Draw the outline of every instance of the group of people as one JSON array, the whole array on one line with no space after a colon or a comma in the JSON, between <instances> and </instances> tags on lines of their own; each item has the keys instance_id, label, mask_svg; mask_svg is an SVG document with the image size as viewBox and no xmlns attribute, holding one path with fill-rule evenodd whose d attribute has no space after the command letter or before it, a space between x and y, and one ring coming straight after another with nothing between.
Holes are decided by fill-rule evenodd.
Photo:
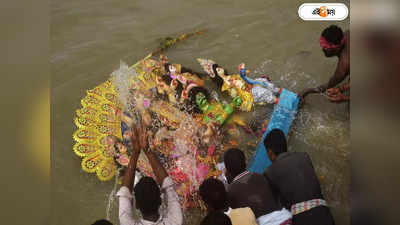
<instances>
[{"instance_id":1,"label":"group of people","mask_svg":"<svg viewBox=\"0 0 400 225\"><path fill-rule=\"evenodd\" d=\"M273 164L262 174L254 173L247 171L246 158L244 153L239 149L234 148L227 150L224 154L225 173L228 183L216 178L209 178L203 181L199 189L199 194L207 209L207 216L201 221L200 225L288 225L293 224L314 225L332 225L334 222L327 204L322 195L319 182L314 170L311 160L307 153L299 152L287 152L287 145L284 133L278 129L272 129L265 138L264 145ZM122 186L117 194L119 201L119 219L121 225L128 225L139 224L148 225L152 224L177 225L183 224L183 216L178 196L174 188L174 183L165 169L151 150L148 145L146 128L143 124L140 128L133 126L132 132L133 153L130 158L128 168L123 178ZM150 177L142 177L134 187L137 160L141 151L145 153L157 180ZM135 219L134 209L138 209L142 215L141 219ZM163 200L166 206L164 213L160 210Z\"/></svg>"},{"instance_id":2,"label":"group of people","mask_svg":"<svg viewBox=\"0 0 400 225\"><path fill-rule=\"evenodd\" d=\"M201 225L308 225L333 225L334 221L329 208L321 192L320 184L308 153L302 152L287 152L287 141L284 133L278 129L273 129L267 134L263 144L272 163L263 174L254 173L247 171L246 158L242 150L235 148L231 148L224 153L223 160L225 167L224 172L227 182L213 177L205 179L201 184L198 191L200 197L207 208L207 214L201 221ZM133 152L130 157L128 166L123 178L123 183L117 194L119 201L119 219L121 225L132 225L136 224L149 225L157 224L170 225L183 225L183 216L179 198L174 188L174 183L167 172L149 146L145 122L139 127L133 125L129 137L132 141ZM323 31L320 40L321 47L327 57L338 56L339 62L335 73L329 82L318 87L307 89L298 95L302 101L308 94L325 92L330 100L334 102L348 101L350 99L342 93L349 89L349 83L336 87L340 83L349 75L349 32L344 33L338 26L330 26ZM149 177L142 177L134 187L134 183L137 163L140 152L144 152L152 168L156 179ZM112 224L105 220L98 220L93 225L107 225ZM142 216L138 217L133 209L138 209Z\"/></svg>"}]
</instances>

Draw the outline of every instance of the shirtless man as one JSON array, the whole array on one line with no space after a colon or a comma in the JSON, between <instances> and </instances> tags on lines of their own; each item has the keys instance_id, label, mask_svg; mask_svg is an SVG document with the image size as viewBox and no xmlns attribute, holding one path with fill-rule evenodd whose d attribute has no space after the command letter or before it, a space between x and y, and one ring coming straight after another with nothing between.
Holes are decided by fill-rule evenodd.
<instances>
[{"instance_id":1,"label":"shirtless man","mask_svg":"<svg viewBox=\"0 0 400 225\"><path fill-rule=\"evenodd\" d=\"M321 85L315 88L308 88L302 91L298 95L302 103L306 96L311 93L321 93L326 92L329 100L333 102L337 102L349 101L349 96L342 95L342 93L350 88L349 83L347 83L339 87L335 87L343 81L346 77L350 75L350 35L349 30L343 33L342 29L334 25L331 25L323 31L320 40L320 44L324 53L326 57L332 57L337 56L339 59L336 70L334 74L327 83Z\"/></svg>"}]
</instances>

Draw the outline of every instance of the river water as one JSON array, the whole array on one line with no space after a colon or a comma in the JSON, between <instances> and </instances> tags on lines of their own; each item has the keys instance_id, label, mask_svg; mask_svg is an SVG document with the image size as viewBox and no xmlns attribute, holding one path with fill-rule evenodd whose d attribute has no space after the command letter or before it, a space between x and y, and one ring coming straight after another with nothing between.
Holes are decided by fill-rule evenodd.
<instances>
[{"instance_id":1,"label":"river water","mask_svg":"<svg viewBox=\"0 0 400 225\"><path fill-rule=\"evenodd\" d=\"M51 27L52 119L53 148L52 153L52 225L89 224L100 218L105 218L108 201L108 196L113 188L114 182L99 182L95 175L83 172L80 167L80 159L72 151L72 134L75 129L73 122L75 112L80 106L80 99L85 96L86 90L92 88L105 81L111 72L118 68L120 59L132 65L158 46L159 39L201 29L207 29L203 35L188 39L167 51L170 61L180 63L197 71L202 70L195 59L199 57L213 59L229 71L236 71L238 63L245 62L248 69L256 75L268 74L277 85L295 92L327 81L335 69L337 58L324 58L318 43L320 32L332 22L305 22L299 19L297 12L299 6L304 2L296 0L264 0L242 1L214 0L167 1L157 0L138 1L132 0L104 0L90 1L70 0L66 1L55 0L51 1ZM324 195L328 201L337 224L349 224L349 162L350 140L349 107L345 104L330 104L324 95L308 96L305 106L298 112L289 140L289 151L304 151L309 153L320 180ZM185 224L198 224L201 215L197 212L187 212ZM113 224L119 224L117 216L117 202L113 202L110 214ZM349 19L335 23L345 29L349 28Z\"/></svg>"}]
</instances>

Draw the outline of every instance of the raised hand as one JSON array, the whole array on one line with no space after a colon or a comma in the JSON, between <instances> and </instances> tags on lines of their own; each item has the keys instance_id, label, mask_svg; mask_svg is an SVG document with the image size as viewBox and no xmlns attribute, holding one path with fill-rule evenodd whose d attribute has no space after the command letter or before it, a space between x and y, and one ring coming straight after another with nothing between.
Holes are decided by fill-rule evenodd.
<instances>
[{"instance_id":1,"label":"raised hand","mask_svg":"<svg viewBox=\"0 0 400 225\"><path fill-rule=\"evenodd\" d=\"M148 134L144 123L142 121L142 126L141 126L139 131L138 140L137 139L140 148L141 150L145 150L147 149L149 144L148 143Z\"/></svg>"},{"instance_id":2,"label":"raised hand","mask_svg":"<svg viewBox=\"0 0 400 225\"><path fill-rule=\"evenodd\" d=\"M139 138L140 132L137 127L136 124L133 124L131 127L130 138L132 145L133 149L133 153L135 153L138 155L140 153L141 149L139 142ZM131 154L133 155L135 154Z\"/></svg>"}]
</instances>

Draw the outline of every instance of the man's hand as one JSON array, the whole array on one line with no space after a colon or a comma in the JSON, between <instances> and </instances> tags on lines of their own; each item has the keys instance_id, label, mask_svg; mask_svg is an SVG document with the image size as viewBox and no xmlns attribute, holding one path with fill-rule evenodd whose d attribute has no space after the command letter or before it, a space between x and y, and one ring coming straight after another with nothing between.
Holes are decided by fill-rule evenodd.
<instances>
[{"instance_id":1,"label":"man's hand","mask_svg":"<svg viewBox=\"0 0 400 225\"><path fill-rule=\"evenodd\" d=\"M142 121L141 125L142 124L139 128L135 125L132 126L132 135L131 140L133 145L134 151L138 151L147 149L148 147L148 133L146 130L145 124ZM135 136L136 138L136 140L132 137Z\"/></svg>"},{"instance_id":2,"label":"man's hand","mask_svg":"<svg viewBox=\"0 0 400 225\"><path fill-rule=\"evenodd\" d=\"M334 96L340 94L341 92L339 88L331 88L326 90L326 94L328 97L329 98L330 96Z\"/></svg>"},{"instance_id":3,"label":"man's hand","mask_svg":"<svg viewBox=\"0 0 400 225\"><path fill-rule=\"evenodd\" d=\"M345 101L349 101L349 97L342 94L342 89L341 87L339 88L331 88L326 91L326 94L328 98L331 102L339 103Z\"/></svg>"},{"instance_id":4,"label":"man's hand","mask_svg":"<svg viewBox=\"0 0 400 225\"><path fill-rule=\"evenodd\" d=\"M139 147L141 150L146 150L148 147L148 133L145 126L143 122L142 123L142 127L141 125L138 137L138 141Z\"/></svg>"},{"instance_id":5,"label":"man's hand","mask_svg":"<svg viewBox=\"0 0 400 225\"><path fill-rule=\"evenodd\" d=\"M131 130L124 133L125 138L130 138L130 139L132 143L133 151L130 157L128 167L126 172L124 176L122 185L128 187L130 191L132 191L134 182L135 174L137 163L141 149L141 146L139 142L140 138L140 130L137 129L136 124L132 124Z\"/></svg>"},{"instance_id":6,"label":"man's hand","mask_svg":"<svg viewBox=\"0 0 400 225\"><path fill-rule=\"evenodd\" d=\"M137 124L133 124L132 126L130 136L131 134L131 141L133 149L133 153L135 153L131 155L139 155L140 151L142 150L140 142L141 136L141 129L138 129L136 125Z\"/></svg>"},{"instance_id":7,"label":"man's hand","mask_svg":"<svg viewBox=\"0 0 400 225\"><path fill-rule=\"evenodd\" d=\"M349 97L344 95L339 91L340 92L335 92L328 94L328 93L327 91L327 96L330 101L332 102L339 103L344 101L348 101L349 99Z\"/></svg>"}]
</instances>

